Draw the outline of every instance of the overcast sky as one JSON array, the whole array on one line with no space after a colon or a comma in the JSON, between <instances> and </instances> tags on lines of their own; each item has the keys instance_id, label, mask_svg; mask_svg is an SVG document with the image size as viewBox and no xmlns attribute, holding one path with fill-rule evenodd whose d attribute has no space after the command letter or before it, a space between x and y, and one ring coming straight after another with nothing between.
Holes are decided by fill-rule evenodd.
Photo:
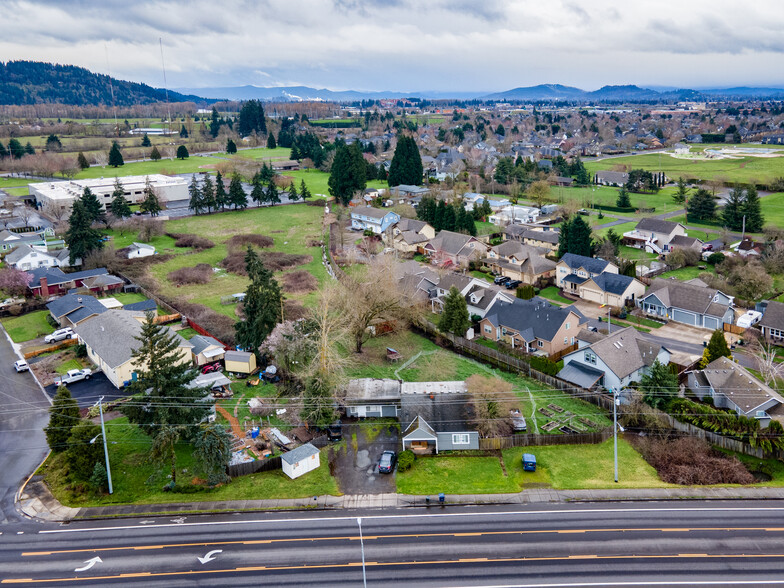
<instances>
[{"instance_id":1,"label":"overcast sky","mask_svg":"<svg viewBox=\"0 0 784 588\"><path fill-rule=\"evenodd\" d=\"M780 0L590 0L223 0L54 0L34 1L0 0L0 60L26 59L75 64L120 78L164 86L158 38L162 38L169 87L306 85L334 89L418 91L428 90L495 91L543 83L559 83L591 90L609 83L686 87L750 85L784 85L784 6Z\"/></svg>"}]
</instances>

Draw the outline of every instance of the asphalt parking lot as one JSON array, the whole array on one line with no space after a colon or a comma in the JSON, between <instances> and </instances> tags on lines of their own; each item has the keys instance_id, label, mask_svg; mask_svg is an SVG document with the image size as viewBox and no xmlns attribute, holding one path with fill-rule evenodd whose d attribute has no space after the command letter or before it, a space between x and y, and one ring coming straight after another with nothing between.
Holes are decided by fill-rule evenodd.
<instances>
[{"instance_id":1,"label":"asphalt parking lot","mask_svg":"<svg viewBox=\"0 0 784 588\"><path fill-rule=\"evenodd\" d=\"M85 408L94 405L102 395L106 402L127 396L127 391L119 390L112 384L102 372L91 374L90 380L83 380L66 386L71 393L72 397L76 399L80 408ZM52 399L55 396L57 387L53 384L44 388L46 392Z\"/></svg>"}]
</instances>

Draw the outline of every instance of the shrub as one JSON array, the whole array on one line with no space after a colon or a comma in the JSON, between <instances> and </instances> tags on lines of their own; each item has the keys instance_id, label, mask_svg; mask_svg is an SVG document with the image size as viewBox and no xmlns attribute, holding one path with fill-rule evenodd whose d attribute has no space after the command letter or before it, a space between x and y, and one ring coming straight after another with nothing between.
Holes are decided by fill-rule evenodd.
<instances>
[{"instance_id":1,"label":"shrub","mask_svg":"<svg viewBox=\"0 0 784 588\"><path fill-rule=\"evenodd\" d=\"M719 252L714 252L707 257L706 261L708 264L715 265L721 263L725 260L725 256Z\"/></svg>"},{"instance_id":2,"label":"shrub","mask_svg":"<svg viewBox=\"0 0 784 588\"><path fill-rule=\"evenodd\" d=\"M299 270L291 273L285 274L282 279L283 285L283 289L287 292L295 293L298 292L309 292L317 289L318 285L318 281L313 275L308 272L303 270Z\"/></svg>"},{"instance_id":3,"label":"shrub","mask_svg":"<svg viewBox=\"0 0 784 588\"><path fill-rule=\"evenodd\" d=\"M308 263L313 260L312 256L307 255L293 254L271 251L273 252L261 252L260 257L265 267L273 271L281 271Z\"/></svg>"},{"instance_id":4,"label":"shrub","mask_svg":"<svg viewBox=\"0 0 784 588\"><path fill-rule=\"evenodd\" d=\"M60 327L56 320L51 314L47 314L46 316L46 320L49 325L56 329Z\"/></svg>"},{"instance_id":5,"label":"shrub","mask_svg":"<svg viewBox=\"0 0 784 588\"><path fill-rule=\"evenodd\" d=\"M319 199L310 199L306 201L306 205L311 206L321 206L321 207L325 206L327 202L326 199L322 198L317 198Z\"/></svg>"},{"instance_id":6,"label":"shrub","mask_svg":"<svg viewBox=\"0 0 784 588\"><path fill-rule=\"evenodd\" d=\"M410 450L404 450L399 454L398 461L398 471L406 471L412 467L415 461L416 457L414 453Z\"/></svg>"},{"instance_id":7,"label":"shrub","mask_svg":"<svg viewBox=\"0 0 784 588\"><path fill-rule=\"evenodd\" d=\"M206 238L192 234L186 234L166 233L175 240L174 246L184 248L188 247L199 250L209 249L215 246L213 242Z\"/></svg>"},{"instance_id":8,"label":"shrub","mask_svg":"<svg viewBox=\"0 0 784 588\"><path fill-rule=\"evenodd\" d=\"M232 236L226 243L227 248L231 251L241 248L244 252L249 244L250 245L261 248L267 248L273 246L275 240L271 237L259 234L241 234Z\"/></svg>"},{"instance_id":9,"label":"shrub","mask_svg":"<svg viewBox=\"0 0 784 588\"><path fill-rule=\"evenodd\" d=\"M75 356L78 358L86 358L88 354L87 353L87 349L85 344L78 344L75 348Z\"/></svg>"},{"instance_id":10,"label":"shrub","mask_svg":"<svg viewBox=\"0 0 784 588\"><path fill-rule=\"evenodd\" d=\"M209 282L213 273L212 268L209 264L204 263L191 267L186 267L170 272L167 276L170 281L178 285L193 284L205 284Z\"/></svg>"},{"instance_id":11,"label":"shrub","mask_svg":"<svg viewBox=\"0 0 784 588\"><path fill-rule=\"evenodd\" d=\"M531 356L528 360L531 368L533 369L551 376L555 376L560 371L556 362L553 361L546 357L535 356Z\"/></svg>"},{"instance_id":12,"label":"shrub","mask_svg":"<svg viewBox=\"0 0 784 588\"><path fill-rule=\"evenodd\" d=\"M201 304L187 302L177 300L174 305L178 311L195 322L203 328L207 330L211 335L227 345L234 345L235 341L235 320L228 316L216 312L208 307Z\"/></svg>"}]
</instances>

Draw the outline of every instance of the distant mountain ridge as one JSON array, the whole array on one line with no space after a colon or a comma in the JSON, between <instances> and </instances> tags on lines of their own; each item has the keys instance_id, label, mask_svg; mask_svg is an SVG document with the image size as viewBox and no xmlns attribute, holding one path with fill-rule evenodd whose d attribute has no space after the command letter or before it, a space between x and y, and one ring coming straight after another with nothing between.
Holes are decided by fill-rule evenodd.
<instances>
[{"instance_id":1,"label":"distant mountain ridge","mask_svg":"<svg viewBox=\"0 0 784 588\"><path fill-rule=\"evenodd\" d=\"M0 62L0 105L16 105L46 103L55 103L82 106L111 106L113 101L116 106L128 106L158 102L164 102L166 98L165 90L151 87L145 84L120 80L101 74L94 73L82 67L31 61ZM202 103L203 99L197 96L182 94L169 90L169 101L175 102L192 101Z\"/></svg>"}]
</instances>

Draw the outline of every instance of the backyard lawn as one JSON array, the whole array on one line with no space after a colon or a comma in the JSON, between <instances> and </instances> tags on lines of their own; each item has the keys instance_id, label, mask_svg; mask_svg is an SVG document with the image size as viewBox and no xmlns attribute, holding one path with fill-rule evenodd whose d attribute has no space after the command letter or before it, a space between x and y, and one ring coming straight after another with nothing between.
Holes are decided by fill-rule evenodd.
<instances>
[{"instance_id":1,"label":"backyard lawn","mask_svg":"<svg viewBox=\"0 0 784 588\"><path fill-rule=\"evenodd\" d=\"M298 498L323 494L340 495L337 485L329 472L327 448L321 452L320 468L293 480L278 470L234 478L232 482L210 491L206 490L195 494L184 494L165 492L161 489L170 479L158 473L158 468L148 457L151 441L139 428L130 424L125 417L108 421L106 425L114 490L114 495L75 494L69 488L64 476L62 454L52 454L45 466L46 482L56 497L65 504L72 506L98 506L110 504L147 504L192 501L202 501L245 500L271 498ZM190 484L196 475L191 446L182 442L177 448L178 484ZM169 466L160 469L168 474Z\"/></svg>"},{"instance_id":2,"label":"backyard lawn","mask_svg":"<svg viewBox=\"0 0 784 588\"><path fill-rule=\"evenodd\" d=\"M48 310L40 310L16 317L3 318L0 322L6 330L14 343L21 343L52 333L55 329L48 323L46 318L49 314Z\"/></svg>"},{"instance_id":3,"label":"backyard lawn","mask_svg":"<svg viewBox=\"0 0 784 588\"><path fill-rule=\"evenodd\" d=\"M396 475L397 491L404 494L415 495L437 494L441 492L452 494L497 493L512 493L521 491L516 478L504 475L499 459L495 457L467 457L450 455L433 457L418 457L411 469L405 472L398 471Z\"/></svg>"},{"instance_id":4,"label":"backyard lawn","mask_svg":"<svg viewBox=\"0 0 784 588\"><path fill-rule=\"evenodd\" d=\"M706 269L699 269L698 267L694 266L685 267L663 273L658 277L664 279L674 277L680 280L689 280L694 278L698 278L700 274L705 273L716 274L715 266L706 263L701 265Z\"/></svg>"}]
</instances>

